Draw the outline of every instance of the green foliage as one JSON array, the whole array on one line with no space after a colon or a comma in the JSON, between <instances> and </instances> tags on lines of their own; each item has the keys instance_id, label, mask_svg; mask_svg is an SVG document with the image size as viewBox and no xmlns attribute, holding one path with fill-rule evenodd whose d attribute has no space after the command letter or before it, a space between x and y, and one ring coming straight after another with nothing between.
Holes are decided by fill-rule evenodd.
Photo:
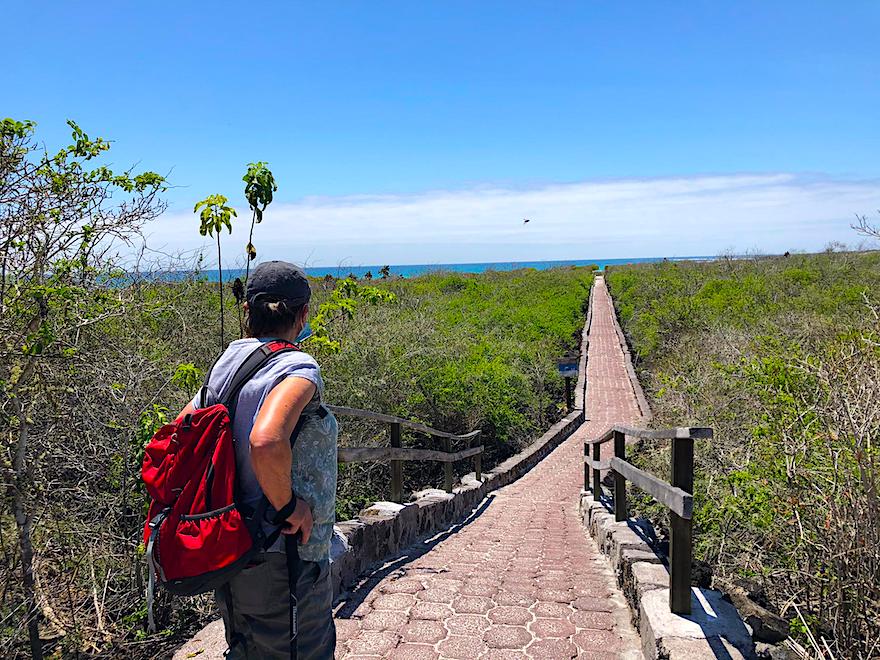
<instances>
[{"instance_id":1,"label":"green foliage","mask_svg":"<svg viewBox=\"0 0 880 660\"><path fill-rule=\"evenodd\" d=\"M171 383L185 392L189 394L194 394L201 385L203 377L202 373L193 363L186 363L178 365L171 379Z\"/></svg>"},{"instance_id":2,"label":"green foliage","mask_svg":"<svg viewBox=\"0 0 880 660\"><path fill-rule=\"evenodd\" d=\"M149 314L154 306L139 299L137 287L116 285L126 279L118 260L140 236L140 228L165 208L157 196L166 186L163 177L151 172L114 172L103 159L112 143L90 135L70 120L71 143L53 153L34 139L34 122L5 119L0 126L0 328L0 380L3 384L0 427L5 487L0 514L0 581L7 585L0 606L0 619L18 622L0 636L0 656L16 657L29 641L59 655L74 655L105 641L76 618L93 587L103 591L107 626L113 629L132 603L139 576L132 566L111 572L110 561L123 565L133 549L142 514L134 476L141 450L134 442L138 412L148 406L139 387L153 369L138 357L140 335L134 328L142 313ZM44 589L38 598L53 615L51 641L42 640L31 569L53 589ZM82 558L97 571L89 578L74 557Z\"/></svg>"},{"instance_id":3,"label":"green foliage","mask_svg":"<svg viewBox=\"0 0 880 660\"><path fill-rule=\"evenodd\" d=\"M307 341L309 345L317 346L327 352L334 353L340 351L340 340L331 338L331 328L335 321L352 319L359 304L364 303L371 305L396 302L397 296L393 293L383 289L362 285L355 279L350 278L338 280L328 300L320 304L316 313L311 323L313 334Z\"/></svg>"},{"instance_id":4,"label":"green foliage","mask_svg":"<svg viewBox=\"0 0 880 660\"><path fill-rule=\"evenodd\" d=\"M272 173L268 168L266 163L260 161L248 165L247 171L242 180L246 183L245 190L245 196L251 209L255 214L256 223L261 223L264 209L272 202L274 193L278 189Z\"/></svg>"},{"instance_id":5,"label":"green foliage","mask_svg":"<svg viewBox=\"0 0 880 660\"><path fill-rule=\"evenodd\" d=\"M374 286L366 287L352 279L343 280L324 298L333 318L330 334L339 345L325 346L319 341L305 345L320 362L328 393L334 402L421 421L436 428L462 433L481 428L485 455L484 470L530 443L563 414L564 382L557 374L556 361L578 346L592 275L591 269L568 268L545 271L488 272L481 274L434 273L418 277L374 281ZM338 497L338 516L348 519L369 501L388 498L390 480L384 466L349 466L341 473ZM343 444L387 444L386 429L372 425L359 425L342 418ZM403 469L406 490L442 485L442 469L437 465L413 463ZM372 298L382 291L395 294L394 304L360 304L352 311L341 299L356 298L352 292L357 285ZM436 441L404 434L405 446L436 448Z\"/></svg>"},{"instance_id":6,"label":"green foliage","mask_svg":"<svg viewBox=\"0 0 880 660\"><path fill-rule=\"evenodd\" d=\"M638 365L659 426L710 425L716 430L714 440L695 445L695 539L697 556L715 565L716 574L758 577L797 635L806 635L807 627L832 639L839 657L867 658L880 641L880 528L867 522L880 515L876 475L880 466L880 414L875 403L880 397L880 312L880 253L831 253L694 263L672 263L615 268L606 276L624 327L641 361ZM645 447L633 452L638 462L660 475L668 471L668 451ZM781 609L797 603L804 616L793 619ZM641 510L656 517L657 508L640 503Z\"/></svg>"},{"instance_id":7,"label":"green foliage","mask_svg":"<svg viewBox=\"0 0 880 660\"><path fill-rule=\"evenodd\" d=\"M219 235L225 226L230 234L232 230L231 218L238 216L235 209L227 205L228 199L222 194L213 194L195 204L193 213L199 213L200 221L200 235L214 237L215 232Z\"/></svg>"}]
</instances>

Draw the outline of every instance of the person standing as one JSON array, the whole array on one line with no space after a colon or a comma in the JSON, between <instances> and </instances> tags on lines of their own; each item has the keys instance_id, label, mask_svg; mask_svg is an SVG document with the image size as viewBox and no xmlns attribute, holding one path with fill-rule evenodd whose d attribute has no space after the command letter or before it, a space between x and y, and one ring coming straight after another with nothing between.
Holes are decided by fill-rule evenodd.
<instances>
[{"instance_id":1,"label":"person standing","mask_svg":"<svg viewBox=\"0 0 880 660\"><path fill-rule=\"evenodd\" d=\"M324 385L317 362L304 351L279 353L255 373L241 389L232 421L240 503L256 509L264 496L268 501L263 523L267 538L282 525L281 535L214 595L224 622L229 659L272 660L294 656L301 660L329 660L334 657L336 636L333 621L329 553L335 515L338 424L323 402ZM207 385L214 392L221 392L243 361L264 342L280 340L295 343L307 337L310 287L304 272L293 264L272 260L258 265L247 282L245 307L246 338L231 342L212 368ZM187 408L198 406L198 397ZM295 599L289 597L295 586Z\"/></svg>"}]
</instances>

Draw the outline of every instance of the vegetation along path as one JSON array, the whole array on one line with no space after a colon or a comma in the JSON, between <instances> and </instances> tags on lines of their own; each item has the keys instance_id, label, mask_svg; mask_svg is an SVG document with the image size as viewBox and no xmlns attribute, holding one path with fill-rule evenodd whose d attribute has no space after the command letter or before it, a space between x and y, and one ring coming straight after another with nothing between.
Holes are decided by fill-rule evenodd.
<instances>
[{"instance_id":1,"label":"vegetation along path","mask_svg":"<svg viewBox=\"0 0 880 660\"><path fill-rule=\"evenodd\" d=\"M379 582L370 581L337 613L338 657L447 658L627 658L641 658L638 639L629 621L629 612L612 572L577 518L577 502L583 476L582 463L583 439L597 435L610 424L637 422L639 414L613 324L611 302L602 277L595 284L589 362L588 422L523 478L495 493L470 521L413 560L393 567Z\"/></svg>"}]
</instances>

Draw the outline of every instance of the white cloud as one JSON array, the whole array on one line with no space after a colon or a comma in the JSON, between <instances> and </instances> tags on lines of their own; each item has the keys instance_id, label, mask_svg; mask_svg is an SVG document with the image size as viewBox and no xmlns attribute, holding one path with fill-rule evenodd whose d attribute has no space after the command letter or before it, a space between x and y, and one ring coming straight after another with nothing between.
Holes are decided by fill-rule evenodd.
<instances>
[{"instance_id":1,"label":"white cloud","mask_svg":"<svg viewBox=\"0 0 880 660\"><path fill-rule=\"evenodd\" d=\"M281 258L313 266L433 263L713 255L726 250L778 253L787 250L819 250L832 239L851 243L858 239L849 227L856 213L872 213L880 207L880 180L847 180L790 174L740 175L590 181L525 188L483 186L465 190L423 192L419 194L305 198L295 203L273 203L254 235L260 259ZM198 235L195 215L176 211L167 213L149 227L150 245L174 251L204 247L210 257L212 246ZM231 237L224 236L226 255L243 248L250 215L245 208L239 208L238 228Z\"/></svg>"}]
</instances>

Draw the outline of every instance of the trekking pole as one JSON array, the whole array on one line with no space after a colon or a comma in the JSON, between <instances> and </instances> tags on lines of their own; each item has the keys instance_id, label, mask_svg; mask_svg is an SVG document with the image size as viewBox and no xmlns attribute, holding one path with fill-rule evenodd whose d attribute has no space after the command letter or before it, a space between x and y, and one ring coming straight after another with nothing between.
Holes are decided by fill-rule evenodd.
<instances>
[{"instance_id":1,"label":"trekking pole","mask_svg":"<svg viewBox=\"0 0 880 660\"><path fill-rule=\"evenodd\" d=\"M300 574L301 562L298 550L298 543L301 533L293 535L285 535L285 549L288 573L289 605L290 656L291 660L296 660L297 656L297 613L298 601L296 591L298 579Z\"/></svg>"}]
</instances>

